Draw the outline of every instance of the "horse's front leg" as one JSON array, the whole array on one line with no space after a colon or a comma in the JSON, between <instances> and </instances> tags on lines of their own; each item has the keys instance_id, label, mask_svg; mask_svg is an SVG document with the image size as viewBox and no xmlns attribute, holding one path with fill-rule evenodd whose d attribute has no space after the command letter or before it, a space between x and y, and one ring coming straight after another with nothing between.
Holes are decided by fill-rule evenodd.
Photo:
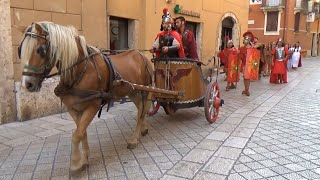
<instances>
[{"instance_id":1,"label":"horse's front leg","mask_svg":"<svg viewBox=\"0 0 320 180\"><path fill-rule=\"evenodd\" d=\"M84 166L88 166L89 164L88 158L89 156L89 147L87 135L87 131L86 131L83 138L81 142L82 142L82 151L83 149L81 156L81 164Z\"/></svg>"},{"instance_id":2,"label":"horse's front leg","mask_svg":"<svg viewBox=\"0 0 320 180\"><path fill-rule=\"evenodd\" d=\"M91 104L83 111L77 125L77 128L73 134L72 139L73 147L73 151L71 165L70 169L72 173L75 173L80 171L88 165L88 161L89 149L87 138L87 134L86 132L87 128L93 119L98 110L99 106L99 102ZM80 159L80 155L79 144L81 141L82 143L83 152L81 157Z\"/></svg>"},{"instance_id":3,"label":"horse's front leg","mask_svg":"<svg viewBox=\"0 0 320 180\"><path fill-rule=\"evenodd\" d=\"M73 164L77 164L79 163L81 159L80 157L79 142L77 144L77 141L74 141L75 139L76 138L72 138L73 147L72 150L71 162L71 166L75 165ZM71 116L76 124L77 128L79 127L79 123L81 115L82 114L78 112L72 108L68 108L68 111ZM73 137L75 136L75 131L73 134Z\"/></svg>"}]
</instances>

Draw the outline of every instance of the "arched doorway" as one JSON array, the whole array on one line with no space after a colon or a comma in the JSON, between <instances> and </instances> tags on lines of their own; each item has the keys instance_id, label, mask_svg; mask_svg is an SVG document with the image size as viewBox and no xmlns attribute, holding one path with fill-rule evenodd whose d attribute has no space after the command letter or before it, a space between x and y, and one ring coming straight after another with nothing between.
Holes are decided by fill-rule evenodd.
<instances>
[{"instance_id":1,"label":"arched doorway","mask_svg":"<svg viewBox=\"0 0 320 180\"><path fill-rule=\"evenodd\" d=\"M220 37L221 39L220 50L224 50L222 49L226 48L227 41L230 39L233 39L233 32L234 22L232 18L230 17L225 17L227 18L223 19L222 24L221 33L221 37Z\"/></svg>"},{"instance_id":2,"label":"arched doorway","mask_svg":"<svg viewBox=\"0 0 320 180\"><path fill-rule=\"evenodd\" d=\"M231 39L232 39L234 43L234 46L238 48L240 42L239 42L241 34L240 25L237 17L236 17L234 13L230 12L229 12L227 13L226 13L221 17L220 22L217 29L216 36L216 50L217 54L221 49L223 49L226 44L226 37L228 34L230 40Z\"/></svg>"}]
</instances>

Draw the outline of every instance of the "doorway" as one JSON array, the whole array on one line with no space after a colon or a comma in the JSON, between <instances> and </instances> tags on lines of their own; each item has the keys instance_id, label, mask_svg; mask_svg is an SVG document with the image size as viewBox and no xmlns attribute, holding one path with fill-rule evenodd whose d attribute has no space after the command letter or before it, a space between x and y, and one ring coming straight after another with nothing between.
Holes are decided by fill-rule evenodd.
<instances>
[{"instance_id":1,"label":"doorway","mask_svg":"<svg viewBox=\"0 0 320 180\"><path fill-rule=\"evenodd\" d=\"M226 48L227 42L228 40L232 40L233 38L233 32L234 22L232 18L230 17L225 18L222 22L221 37L221 39L220 50L224 50L222 49Z\"/></svg>"}]
</instances>

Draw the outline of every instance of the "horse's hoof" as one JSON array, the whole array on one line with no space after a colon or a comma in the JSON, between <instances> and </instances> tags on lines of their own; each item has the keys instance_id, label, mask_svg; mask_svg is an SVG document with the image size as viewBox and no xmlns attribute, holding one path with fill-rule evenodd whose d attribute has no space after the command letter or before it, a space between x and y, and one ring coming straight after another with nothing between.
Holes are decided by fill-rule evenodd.
<instances>
[{"instance_id":1,"label":"horse's hoof","mask_svg":"<svg viewBox=\"0 0 320 180\"><path fill-rule=\"evenodd\" d=\"M127 148L129 149L133 149L137 147L137 144L135 143L128 143Z\"/></svg>"},{"instance_id":2,"label":"horse's hoof","mask_svg":"<svg viewBox=\"0 0 320 180\"><path fill-rule=\"evenodd\" d=\"M144 136L148 134L148 129L147 129L142 132L141 133L142 136Z\"/></svg>"},{"instance_id":3,"label":"horse's hoof","mask_svg":"<svg viewBox=\"0 0 320 180\"><path fill-rule=\"evenodd\" d=\"M79 167L70 166L72 167L70 167L70 171L71 175L75 175L81 173L88 165L83 164Z\"/></svg>"}]
</instances>

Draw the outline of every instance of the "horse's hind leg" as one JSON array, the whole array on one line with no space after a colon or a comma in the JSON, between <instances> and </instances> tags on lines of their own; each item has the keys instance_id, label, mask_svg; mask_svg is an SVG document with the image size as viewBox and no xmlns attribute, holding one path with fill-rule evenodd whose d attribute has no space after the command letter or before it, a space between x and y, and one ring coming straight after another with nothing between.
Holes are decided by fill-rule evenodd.
<instances>
[{"instance_id":1,"label":"horse's hind leg","mask_svg":"<svg viewBox=\"0 0 320 180\"><path fill-rule=\"evenodd\" d=\"M143 103L145 104L144 106L144 110L141 115L142 121L141 131L141 135L144 136L148 134L148 124L146 120L145 121L145 116L148 110L150 109L151 105L151 100L150 102L151 97L151 93L148 93L147 98L146 100L145 98Z\"/></svg>"},{"instance_id":2,"label":"horse's hind leg","mask_svg":"<svg viewBox=\"0 0 320 180\"><path fill-rule=\"evenodd\" d=\"M70 169L72 173L75 173L82 170L87 165L88 159L87 161L89 151L86 132L87 128L93 119L99 107L99 106L98 102L97 104L90 105L82 114L78 121L77 128L73 134L72 141L73 145L73 149L72 160ZM79 143L82 142L83 153L81 158L86 158L84 159L80 159L80 156Z\"/></svg>"},{"instance_id":3,"label":"horse's hind leg","mask_svg":"<svg viewBox=\"0 0 320 180\"><path fill-rule=\"evenodd\" d=\"M148 104L147 103L147 98L149 98L149 94L148 96L144 96L147 94L145 94L140 96L138 95L136 95L130 98L132 101L136 106L138 110L137 115L137 122L135 131L134 131L132 139L128 144L127 148L132 149L136 147L138 143L138 139L140 138L140 134L146 135L148 132L148 127L146 122L144 122L144 118L146 113L149 108Z\"/></svg>"}]
</instances>

